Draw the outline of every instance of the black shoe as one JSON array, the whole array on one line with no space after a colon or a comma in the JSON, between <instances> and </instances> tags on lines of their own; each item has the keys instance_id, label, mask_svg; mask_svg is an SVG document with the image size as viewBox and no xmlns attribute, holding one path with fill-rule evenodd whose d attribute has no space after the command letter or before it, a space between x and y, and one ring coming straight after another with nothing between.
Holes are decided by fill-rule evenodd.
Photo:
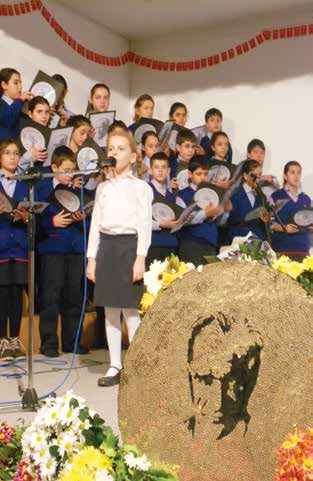
<instances>
[{"instance_id":1,"label":"black shoe","mask_svg":"<svg viewBox=\"0 0 313 481\"><path fill-rule=\"evenodd\" d=\"M76 350L76 354L81 355L85 355L89 354L89 349L81 345L78 345ZM74 349L69 350L65 349L63 349L63 352L66 353L74 353Z\"/></svg>"},{"instance_id":2,"label":"black shoe","mask_svg":"<svg viewBox=\"0 0 313 481\"><path fill-rule=\"evenodd\" d=\"M41 349L41 351L40 351L44 356L53 358L57 357L61 356L60 355L57 349L49 348L44 348L46 349Z\"/></svg>"},{"instance_id":3,"label":"black shoe","mask_svg":"<svg viewBox=\"0 0 313 481\"><path fill-rule=\"evenodd\" d=\"M102 387L106 387L113 386L119 384L120 380L120 377L121 369L118 368L114 366L110 366L110 368L112 368L116 369L117 373L116 375L112 376L106 376L98 379L98 386Z\"/></svg>"}]
</instances>

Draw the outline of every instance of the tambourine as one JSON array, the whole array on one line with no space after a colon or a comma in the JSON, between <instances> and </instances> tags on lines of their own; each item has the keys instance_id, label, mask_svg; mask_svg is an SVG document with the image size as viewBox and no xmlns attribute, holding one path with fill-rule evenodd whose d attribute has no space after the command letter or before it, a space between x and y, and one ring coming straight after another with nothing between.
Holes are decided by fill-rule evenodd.
<instances>
[{"instance_id":1,"label":"tambourine","mask_svg":"<svg viewBox=\"0 0 313 481\"><path fill-rule=\"evenodd\" d=\"M142 136L143 136L145 132L151 131L157 134L158 135L160 131L163 126L163 122L157 119L151 118L152 119L145 118L141 118L138 122L136 127L134 131L134 137L136 141L137 145L142 143Z\"/></svg>"},{"instance_id":2,"label":"tambourine","mask_svg":"<svg viewBox=\"0 0 313 481\"><path fill-rule=\"evenodd\" d=\"M292 218L291 223L295 224L299 229L299 230L303 232L307 230L311 227L313 227L313 208L311 207L306 207L308 208L303 208L294 214Z\"/></svg>"},{"instance_id":3,"label":"tambourine","mask_svg":"<svg viewBox=\"0 0 313 481\"><path fill-rule=\"evenodd\" d=\"M260 215L266 214L266 210L264 207L260 206L252 210L247 214L246 215L244 221L246 222L250 222L259 219Z\"/></svg>"},{"instance_id":4,"label":"tambourine","mask_svg":"<svg viewBox=\"0 0 313 481\"><path fill-rule=\"evenodd\" d=\"M271 195L275 192L277 191L273 183L266 181L264 181L260 180L260 181L258 184L267 199L270 199Z\"/></svg>"},{"instance_id":5,"label":"tambourine","mask_svg":"<svg viewBox=\"0 0 313 481\"><path fill-rule=\"evenodd\" d=\"M221 190L212 184L208 183L203 183L198 186L198 188L194 195L194 201L201 209L205 209L209 203L212 208L218 207L222 200L222 194Z\"/></svg>"},{"instance_id":6,"label":"tambourine","mask_svg":"<svg viewBox=\"0 0 313 481\"><path fill-rule=\"evenodd\" d=\"M210 161L209 163L208 178L208 182L215 183L221 182L225 182L230 180L233 178L236 168L235 166L224 161Z\"/></svg>"},{"instance_id":7,"label":"tambourine","mask_svg":"<svg viewBox=\"0 0 313 481\"><path fill-rule=\"evenodd\" d=\"M66 186L58 185L54 191L51 201L55 203L63 210L67 212L72 214L80 211L81 205L80 197L73 191Z\"/></svg>"}]
</instances>

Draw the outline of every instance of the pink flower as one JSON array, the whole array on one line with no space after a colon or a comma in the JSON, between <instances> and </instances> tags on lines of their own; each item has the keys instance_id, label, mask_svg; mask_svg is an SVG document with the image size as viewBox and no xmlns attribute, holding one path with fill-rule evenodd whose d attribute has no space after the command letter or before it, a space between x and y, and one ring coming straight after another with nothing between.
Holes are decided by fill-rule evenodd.
<instances>
[{"instance_id":1,"label":"pink flower","mask_svg":"<svg viewBox=\"0 0 313 481\"><path fill-rule=\"evenodd\" d=\"M13 427L9 427L9 425L5 423L2 423L0 429L0 443L5 443L5 444L9 443L12 437L13 436L14 436L16 431Z\"/></svg>"}]
</instances>

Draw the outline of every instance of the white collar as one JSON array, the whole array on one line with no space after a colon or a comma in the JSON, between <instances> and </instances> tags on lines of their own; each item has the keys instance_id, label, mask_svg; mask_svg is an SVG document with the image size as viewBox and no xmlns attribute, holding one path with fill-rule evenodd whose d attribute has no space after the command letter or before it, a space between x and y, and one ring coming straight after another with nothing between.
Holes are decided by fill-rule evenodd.
<instances>
[{"instance_id":1,"label":"white collar","mask_svg":"<svg viewBox=\"0 0 313 481\"><path fill-rule=\"evenodd\" d=\"M192 190L196 191L198 187L198 186L193 183L190 183L189 186Z\"/></svg>"},{"instance_id":2,"label":"white collar","mask_svg":"<svg viewBox=\"0 0 313 481\"><path fill-rule=\"evenodd\" d=\"M2 99L9 105L13 104L14 100L4 95L3 94Z\"/></svg>"},{"instance_id":3,"label":"white collar","mask_svg":"<svg viewBox=\"0 0 313 481\"><path fill-rule=\"evenodd\" d=\"M162 184L154 179L152 179L151 182L153 184L157 191L166 193L167 189L166 184Z\"/></svg>"},{"instance_id":4,"label":"white collar","mask_svg":"<svg viewBox=\"0 0 313 481\"><path fill-rule=\"evenodd\" d=\"M253 194L255 193L253 189L245 182L243 184L244 191L245 189L246 194L253 193Z\"/></svg>"},{"instance_id":5,"label":"white collar","mask_svg":"<svg viewBox=\"0 0 313 481\"><path fill-rule=\"evenodd\" d=\"M55 176L53 179L53 188L55 189L60 183Z\"/></svg>"},{"instance_id":6,"label":"white collar","mask_svg":"<svg viewBox=\"0 0 313 481\"><path fill-rule=\"evenodd\" d=\"M296 194L293 193L288 185L289 184L285 184L284 188L286 192L294 197L295 197L302 193L303 191L302 187L301 186L301 185L298 187L297 192Z\"/></svg>"}]
</instances>

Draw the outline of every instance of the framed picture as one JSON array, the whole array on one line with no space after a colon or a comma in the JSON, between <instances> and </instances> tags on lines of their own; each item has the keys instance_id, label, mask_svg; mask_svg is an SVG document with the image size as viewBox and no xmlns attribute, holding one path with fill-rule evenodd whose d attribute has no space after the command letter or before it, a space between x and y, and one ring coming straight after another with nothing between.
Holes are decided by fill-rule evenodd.
<instances>
[{"instance_id":1,"label":"framed picture","mask_svg":"<svg viewBox=\"0 0 313 481\"><path fill-rule=\"evenodd\" d=\"M38 150L42 150L46 149L49 141L51 130L47 127L45 127L32 120L27 116L22 116L20 122L18 143L22 154L24 154L26 151L31 152L32 147L34 147Z\"/></svg>"},{"instance_id":2,"label":"framed picture","mask_svg":"<svg viewBox=\"0 0 313 481\"><path fill-rule=\"evenodd\" d=\"M133 134L137 144L141 146L142 140L142 136L143 136L145 132L152 131L158 135L158 137L163 126L163 122L157 119L151 118L152 119L146 118L141 118L138 122Z\"/></svg>"},{"instance_id":3,"label":"framed picture","mask_svg":"<svg viewBox=\"0 0 313 481\"><path fill-rule=\"evenodd\" d=\"M200 209L205 209L209 203L212 208L219 206L222 202L224 193L222 189L208 182L203 182L198 186L197 190L194 195L193 199Z\"/></svg>"},{"instance_id":4,"label":"framed picture","mask_svg":"<svg viewBox=\"0 0 313 481\"><path fill-rule=\"evenodd\" d=\"M191 129L194 134L196 137L197 141L197 145L200 145L200 143L202 139L206 134L206 129L205 125L201 125L203 126L194 127L196 128Z\"/></svg>"},{"instance_id":5,"label":"framed picture","mask_svg":"<svg viewBox=\"0 0 313 481\"><path fill-rule=\"evenodd\" d=\"M45 97L51 107L55 106L58 102L62 94L63 94L64 88L63 84L59 82L44 72L39 70L36 75L31 85L30 90L34 96L40 96Z\"/></svg>"},{"instance_id":6,"label":"framed picture","mask_svg":"<svg viewBox=\"0 0 313 481\"><path fill-rule=\"evenodd\" d=\"M53 153L57 147L62 146L69 146L70 144L72 134L73 130L73 127L63 127L65 128L60 128L52 129L50 133L50 136L47 149L48 151L48 157L46 161L45 161L43 165L46 166L50 166Z\"/></svg>"},{"instance_id":7,"label":"framed picture","mask_svg":"<svg viewBox=\"0 0 313 481\"><path fill-rule=\"evenodd\" d=\"M171 150L174 151L176 150L176 141L178 132L184 128L172 121L167 121L165 123L160 131L159 136L160 150L162 151L166 144L168 144Z\"/></svg>"},{"instance_id":8,"label":"framed picture","mask_svg":"<svg viewBox=\"0 0 313 481\"><path fill-rule=\"evenodd\" d=\"M108 130L110 126L111 126L115 119L116 111L106 111L108 112L90 113L90 120L92 125L95 130L95 135L93 139L98 145L102 147L106 147L107 142Z\"/></svg>"},{"instance_id":9,"label":"framed picture","mask_svg":"<svg viewBox=\"0 0 313 481\"><path fill-rule=\"evenodd\" d=\"M304 232L308 230L313 227L313 208L311 207L304 207L294 214L291 219L290 222L298 227L301 232Z\"/></svg>"}]
</instances>

